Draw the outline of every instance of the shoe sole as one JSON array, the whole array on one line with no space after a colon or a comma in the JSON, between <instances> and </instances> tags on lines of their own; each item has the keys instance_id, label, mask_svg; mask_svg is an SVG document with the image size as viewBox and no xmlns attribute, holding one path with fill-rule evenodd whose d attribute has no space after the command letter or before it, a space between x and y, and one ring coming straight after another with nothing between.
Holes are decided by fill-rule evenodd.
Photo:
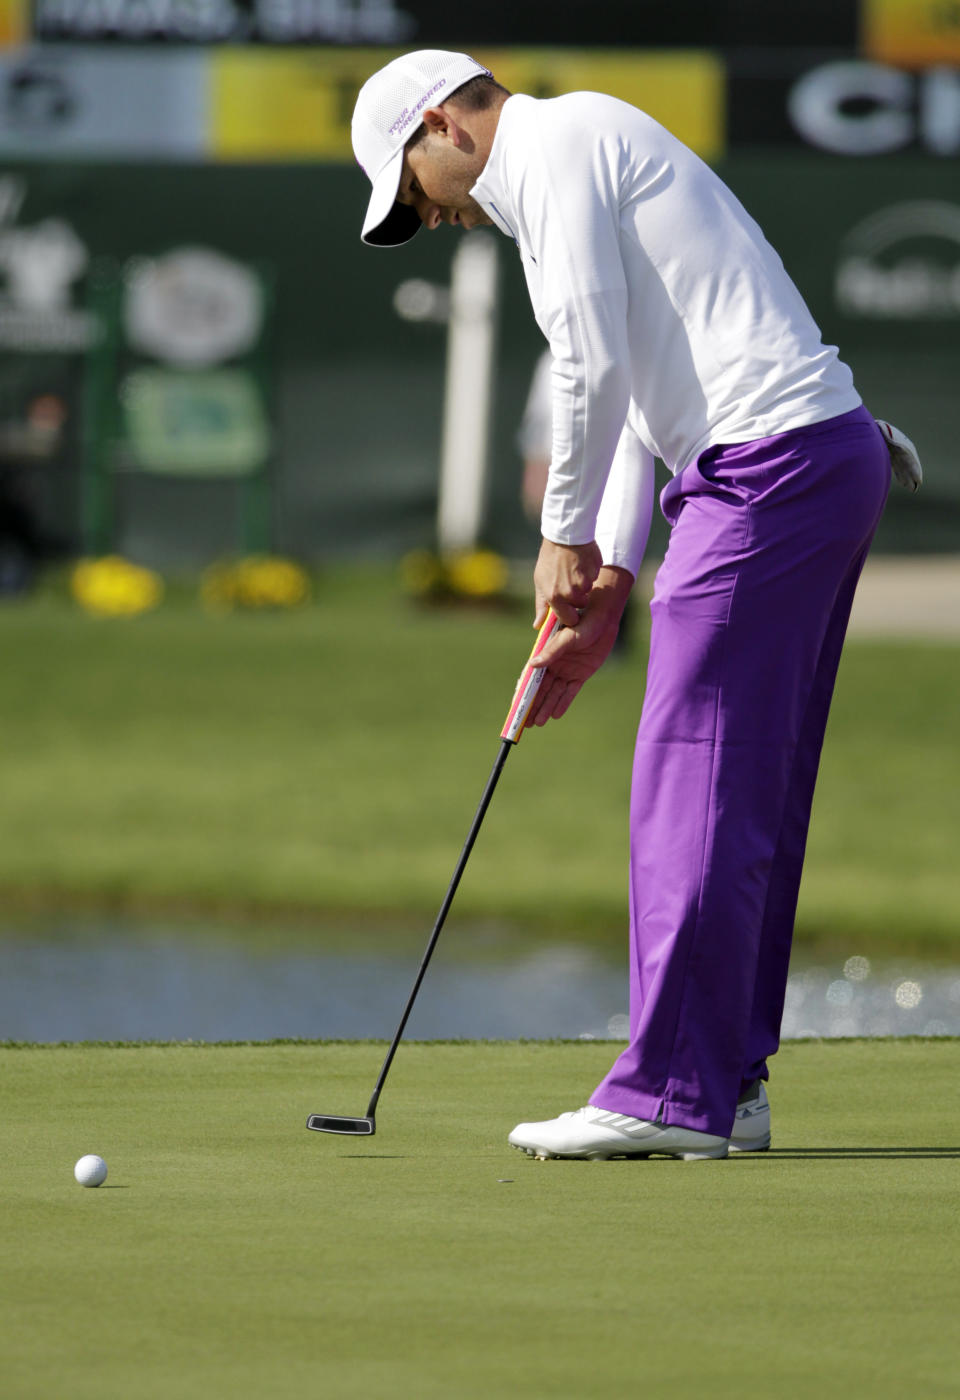
<instances>
[{"instance_id":1,"label":"shoe sole","mask_svg":"<svg viewBox=\"0 0 960 1400\"><path fill-rule=\"evenodd\" d=\"M729 1147L713 1152L703 1152L678 1150L671 1151L660 1148L655 1148L648 1151L633 1152L615 1148L609 1151L600 1150L582 1153L563 1153L511 1144L513 1148L538 1161L555 1160L574 1160L605 1161L617 1158L638 1159L660 1156L681 1159L686 1161L726 1159Z\"/></svg>"},{"instance_id":2,"label":"shoe sole","mask_svg":"<svg viewBox=\"0 0 960 1400\"><path fill-rule=\"evenodd\" d=\"M761 1152L770 1150L771 1142L771 1137L768 1133L764 1138L759 1138L754 1142L749 1142L738 1143L731 1140L729 1144L729 1153Z\"/></svg>"}]
</instances>

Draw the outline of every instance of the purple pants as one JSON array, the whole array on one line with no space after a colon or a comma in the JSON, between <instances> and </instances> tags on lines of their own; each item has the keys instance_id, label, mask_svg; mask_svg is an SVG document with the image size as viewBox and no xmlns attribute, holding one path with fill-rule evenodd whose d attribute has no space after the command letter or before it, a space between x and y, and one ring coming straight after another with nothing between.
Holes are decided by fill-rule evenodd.
<instances>
[{"instance_id":1,"label":"purple pants","mask_svg":"<svg viewBox=\"0 0 960 1400\"><path fill-rule=\"evenodd\" d=\"M833 420L754 442L709 449L663 490L660 507L673 528L653 596L649 668L633 772L630 880L630 1043L589 1101L604 1109L724 1136L731 1132L740 1088L767 1073L767 1060L778 1048L792 932L815 781L832 692L855 587L888 492L890 469L887 449L870 415L862 407Z\"/></svg>"}]
</instances>

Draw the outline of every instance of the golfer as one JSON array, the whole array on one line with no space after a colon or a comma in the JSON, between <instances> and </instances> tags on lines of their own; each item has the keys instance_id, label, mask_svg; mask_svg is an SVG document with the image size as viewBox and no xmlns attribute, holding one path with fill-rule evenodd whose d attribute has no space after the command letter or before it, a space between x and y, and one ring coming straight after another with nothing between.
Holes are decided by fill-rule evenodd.
<instances>
[{"instance_id":1,"label":"golfer","mask_svg":"<svg viewBox=\"0 0 960 1400\"><path fill-rule=\"evenodd\" d=\"M542 654L548 668L532 722L559 717L610 651L643 555L652 512L655 456L674 474L659 500L672 532L652 599L649 668L634 762L630 822L630 1042L583 1108L513 1129L509 1142L538 1157L602 1158L662 1154L695 1159L769 1147L768 1061L778 1048L793 923L820 750L854 589L887 495L892 459L883 435L894 438L900 471L916 486L920 470L907 440L868 414L835 347L825 345L807 307L757 225L714 173L649 115L610 96L581 92L543 101L506 92L482 66L463 54L424 50L395 59L362 86L353 117L354 150L373 187L361 237L372 246L402 245L422 227L493 225L518 245L536 318L552 351L553 440L535 582L537 624L552 607L566 627ZM561 860L578 860L575 821Z\"/></svg>"}]
</instances>

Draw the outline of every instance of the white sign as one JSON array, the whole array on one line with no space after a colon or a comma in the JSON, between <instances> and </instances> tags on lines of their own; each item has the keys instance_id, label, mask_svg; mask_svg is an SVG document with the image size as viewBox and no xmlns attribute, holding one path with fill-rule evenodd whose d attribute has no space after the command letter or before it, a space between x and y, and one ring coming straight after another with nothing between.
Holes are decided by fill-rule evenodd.
<instances>
[{"instance_id":1,"label":"white sign","mask_svg":"<svg viewBox=\"0 0 960 1400\"><path fill-rule=\"evenodd\" d=\"M89 313L71 306L73 284L85 273L89 261L87 249L70 224L59 218L47 218L33 225L16 224L25 193L25 184L18 176L0 176L0 275L6 282L0 297L0 348L21 351L84 351L95 339L96 325Z\"/></svg>"},{"instance_id":2,"label":"white sign","mask_svg":"<svg viewBox=\"0 0 960 1400\"><path fill-rule=\"evenodd\" d=\"M852 229L843 241L835 279L835 297L838 306L846 315L891 320L943 320L960 318L960 205L937 201L906 201L878 211Z\"/></svg>"},{"instance_id":3,"label":"white sign","mask_svg":"<svg viewBox=\"0 0 960 1400\"><path fill-rule=\"evenodd\" d=\"M791 88L786 105L793 127L804 140L821 149L846 156L873 156L898 151L916 142L933 154L948 156L960 154L960 74L953 68L939 67L915 74L882 64L851 59L820 65L802 76Z\"/></svg>"},{"instance_id":4,"label":"white sign","mask_svg":"<svg viewBox=\"0 0 960 1400\"><path fill-rule=\"evenodd\" d=\"M130 42L159 39L180 43L223 43L257 39L275 43L322 42L392 44L410 39L418 23L392 0L254 0L246 5L233 0L34 0L34 27L38 37L84 40L120 39Z\"/></svg>"},{"instance_id":5,"label":"white sign","mask_svg":"<svg viewBox=\"0 0 960 1400\"><path fill-rule=\"evenodd\" d=\"M262 289L256 275L247 267L209 248L181 248L158 258L137 260L128 273L124 314L127 337L133 347L164 362L185 367L213 366L252 350L259 335L263 318Z\"/></svg>"}]
</instances>

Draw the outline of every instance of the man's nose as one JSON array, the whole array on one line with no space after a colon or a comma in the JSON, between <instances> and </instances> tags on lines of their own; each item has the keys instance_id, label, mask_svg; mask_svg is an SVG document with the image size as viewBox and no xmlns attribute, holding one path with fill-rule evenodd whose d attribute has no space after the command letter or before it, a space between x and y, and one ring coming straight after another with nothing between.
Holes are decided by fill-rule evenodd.
<instances>
[{"instance_id":1,"label":"man's nose","mask_svg":"<svg viewBox=\"0 0 960 1400\"><path fill-rule=\"evenodd\" d=\"M428 230L433 231L441 224L442 218L439 206L422 195L417 198L416 208L422 223Z\"/></svg>"}]
</instances>

